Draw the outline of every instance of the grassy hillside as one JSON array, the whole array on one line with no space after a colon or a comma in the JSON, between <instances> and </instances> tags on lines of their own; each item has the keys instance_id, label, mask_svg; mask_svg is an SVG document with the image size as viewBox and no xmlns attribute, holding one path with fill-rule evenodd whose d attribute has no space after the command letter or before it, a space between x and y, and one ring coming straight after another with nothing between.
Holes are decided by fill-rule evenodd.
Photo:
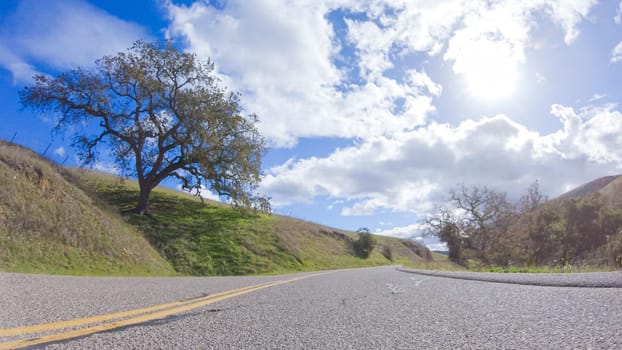
<instances>
[{"instance_id":1,"label":"grassy hillside","mask_svg":"<svg viewBox=\"0 0 622 350\"><path fill-rule=\"evenodd\" d=\"M563 194L554 200L563 201L571 199L579 199L593 194L598 193L606 197L610 200L610 203L622 204L622 180L622 176L610 176L602 177L580 186L570 191Z\"/></svg>"},{"instance_id":2,"label":"grassy hillside","mask_svg":"<svg viewBox=\"0 0 622 350\"><path fill-rule=\"evenodd\" d=\"M0 216L0 270L10 271L79 274L121 274L144 275L156 274L169 275L174 273L172 267L148 244L144 238L115 214L96 207L86 194L68 182L60 173L60 169L27 149L0 141Z\"/></svg>"},{"instance_id":3,"label":"grassy hillside","mask_svg":"<svg viewBox=\"0 0 622 350\"><path fill-rule=\"evenodd\" d=\"M429 250L413 242L389 237L377 237L377 247L368 259L357 258L352 249L352 242L358 236L354 233L342 231L287 217L237 210L221 203L209 201L202 202L196 197L180 192L162 188L154 189L151 198L151 208L157 222L132 213L138 194L137 184L133 181L120 179L114 176L81 169L71 169L72 181L91 195L120 213L125 220L143 234L149 241L180 273L195 275L257 274L397 264L423 267L432 265Z\"/></svg>"},{"instance_id":4,"label":"grassy hillside","mask_svg":"<svg viewBox=\"0 0 622 350\"><path fill-rule=\"evenodd\" d=\"M0 141L0 178L7 179L0 183L0 270L9 271L79 274L164 275L178 274L205 275L258 274L396 264L425 268L452 268L451 263L433 260L428 250L414 242L388 237L376 237L377 244L369 259L362 259L353 254L352 243L358 235L282 216L241 211L220 203L205 201L181 192L160 188L152 192L152 209L157 222L132 213L138 194L137 183L114 176L81 169L67 169L56 166L27 149Z\"/></svg>"},{"instance_id":5,"label":"grassy hillside","mask_svg":"<svg viewBox=\"0 0 622 350\"><path fill-rule=\"evenodd\" d=\"M598 192L603 198L605 204L611 208L618 208L618 209L622 208L622 176L615 176L617 177L606 186L599 190Z\"/></svg>"}]
</instances>

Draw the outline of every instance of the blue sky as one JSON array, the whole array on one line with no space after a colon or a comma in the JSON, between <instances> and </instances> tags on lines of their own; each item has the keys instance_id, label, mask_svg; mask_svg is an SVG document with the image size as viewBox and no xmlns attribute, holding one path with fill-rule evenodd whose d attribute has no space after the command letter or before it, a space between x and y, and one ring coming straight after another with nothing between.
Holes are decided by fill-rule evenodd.
<instances>
[{"instance_id":1,"label":"blue sky","mask_svg":"<svg viewBox=\"0 0 622 350\"><path fill-rule=\"evenodd\" d=\"M0 137L18 142L70 166L78 163L67 136L49 134L55 117L20 109L17 93L36 73L53 74L79 66L88 68L99 57L125 50L137 39L171 39L182 49L213 60L224 85L242 93L243 107L261 117L260 129L272 147L263 162L265 177L260 190L271 197L276 212L352 231L364 226L378 233L403 237L417 237L422 233L419 221L447 199L448 190L461 184L487 186L516 198L536 179L545 193L552 198L575 186L598 177L622 172L622 90L622 3L617 1L577 0L443 0L362 1L346 0L169 1L159 0L108 1L67 0L63 1L5 0L0 3L0 96L2 125ZM97 168L111 170L109 163L103 158Z\"/></svg>"}]
</instances>

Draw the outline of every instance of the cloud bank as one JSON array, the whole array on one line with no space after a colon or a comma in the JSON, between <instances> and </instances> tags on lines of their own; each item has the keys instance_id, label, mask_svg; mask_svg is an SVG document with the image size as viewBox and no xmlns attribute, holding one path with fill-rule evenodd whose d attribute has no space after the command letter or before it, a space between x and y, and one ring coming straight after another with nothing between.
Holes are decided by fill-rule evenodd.
<instances>
[{"instance_id":1,"label":"cloud bank","mask_svg":"<svg viewBox=\"0 0 622 350\"><path fill-rule=\"evenodd\" d=\"M268 170L262 188L278 206L311 201L319 197L333 198L342 215L370 215L383 210L426 213L446 197L447 189L461 184L485 184L517 195L538 178L552 196L593 176L617 170L620 158L620 115L614 106L588 106L578 111L566 106L552 105L550 114L560 120L560 130L542 135L536 130L531 130L503 114L465 119L455 126L437 120L435 103L443 93L443 85L429 73L425 62L448 63L455 74L478 77L499 65L520 66L526 62L526 51L537 46L533 36L539 20L546 19L562 32L561 44L572 45L580 34L579 24L589 16L594 0L559 1L547 0L511 1L348 1L240 1L232 0L217 8L200 1L188 6L168 3L169 36L182 39L190 50L213 58L223 79L231 88L243 92L244 105L261 116L263 132L275 147L291 147L301 138L328 137L351 138L359 141L349 147L337 149L328 156L294 159Z\"/></svg>"},{"instance_id":2,"label":"cloud bank","mask_svg":"<svg viewBox=\"0 0 622 350\"><path fill-rule=\"evenodd\" d=\"M557 195L585 181L619 170L622 163L622 114L611 106L589 106L577 112L569 107L554 104L550 113L560 120L561 127L558 131L544 135L526 128L503 115L465 121L456 126L432 122L425 126L388 137L378 137L358 145L338 150L326 158L314 158L295 160L270 170L263 183L263 190L272 194L276 205L285 205L322 196L346 199L354 204L341 210L343 215L369 215L384 209L422 213L431 211L435 204L445 201L448 189L461 185L484 185L503 191L517 199L533 181L539 180L546 194Z\"/></svg>"}]
</instances>

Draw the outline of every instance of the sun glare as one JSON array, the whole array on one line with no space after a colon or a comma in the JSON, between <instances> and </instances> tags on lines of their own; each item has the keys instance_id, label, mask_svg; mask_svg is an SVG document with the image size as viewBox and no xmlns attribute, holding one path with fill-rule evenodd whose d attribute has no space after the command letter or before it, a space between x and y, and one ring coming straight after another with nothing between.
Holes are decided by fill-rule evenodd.
<instances>
[{"instance_id":1,"label":"sun glare","mask_svg":"<svg viewBox=\"0 0 622 350\"><path fill-rule=\"evenodd\" d=\"M466 74L467 81L470 92L476 98L488 100L494 100L510 96L514 92L516 84L517 73L514 65L505 65L498 62L486 62L482 61L477 67L473 67L471 71Z\"/></svg>"},{"instance_id":2,"label":"sun glare","mask_svg":"<svg viewBox=\"0 0 622 350\"><path fill-rule=\"evenodd\" d=\"M461 69L462 73L466 79L468 89L470 94L476 98L486 100L495 100L505 98L511 96L516 89L517 75L518 75L516 58L512 57L511 48L505 46L498 43L492 43L488 41L474 43L464 52L465 56Z\"/></svg>"}]
</instances>

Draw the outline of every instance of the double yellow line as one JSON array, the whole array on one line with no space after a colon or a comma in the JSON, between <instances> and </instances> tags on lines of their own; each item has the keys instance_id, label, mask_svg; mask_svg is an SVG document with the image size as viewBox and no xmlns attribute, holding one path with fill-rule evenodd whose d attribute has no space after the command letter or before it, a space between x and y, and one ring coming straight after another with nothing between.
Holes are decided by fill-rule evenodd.
<instances>
[{"instance_id":1,"label":"double yellow line","mask_svg":"<svg viewBox=\"0 0 622 350\"><path fill-rule=\"evenodd\" d=\"M319 275L313 274L255 285L213 294L206 296L143 308L91 317L44 324L35 325L4 329L0 329L0 337L13 337L39 333L48 333L54 330L73 328L78 328L49 335L45 335L29 339L16 340L0 343L0 350L22 348L42 344L62 341L91 334L143 323L168 317L224 300L263 289ZM86 327L92 324L98 324L92 326Z\"/></svg>"}]
</instances>

